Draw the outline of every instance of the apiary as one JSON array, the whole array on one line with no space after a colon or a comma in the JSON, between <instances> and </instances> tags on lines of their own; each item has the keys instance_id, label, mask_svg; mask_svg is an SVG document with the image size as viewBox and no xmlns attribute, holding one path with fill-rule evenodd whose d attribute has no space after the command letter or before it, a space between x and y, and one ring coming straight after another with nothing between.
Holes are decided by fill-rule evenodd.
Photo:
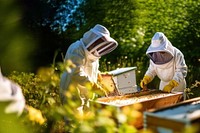
<instances>
[{"instance_id":1,"label":"apiary","mask_svg":"<svg viewBox=\"0 0 200 133\"><path fill-rule=\"evenodd\" d=\"M130 106L130 107L135 104L139 104L138 103L142 105L142 107L140 110L142 113L150 109L157 109L166 106L175 104L181 101L182 97L182 93L165 93L161 91L157 90L149 90L147 91L135 92L135 93L123 95L124 96L112 96L108 97L100 98L97 99L96 102L105 106L110 106L114 107L119 108L119 110L125 107ZM138 117L137 123L133 125L138 128L142 128L143 126L143 116L139 118Z\"/></svg>"},{"instance_id":2,"label":"apiary","mask_svg":"<svg viewBox=\"0 0 200 133\"><path fill-rule=\"evenodd\" d=\"M111 88L111 90L113 90L110 95L123 95L136 92L139 90L137 90L136 79L136 75L135 70L136 72L136 67L127 67L123 68L119 68L115 70L105 73L107 74L102 74L102 80L101 82L102 86L106 86L107 88Z\"/></svg>"},{"instance_id":3,"label":"apiary","mask_svg":"<svg viewBox=\"0 0 200 133\"><path fill-rule=\"evenodd\" d=\"M155 133L183 133L181 132L199 133L200 131L200 97L184 101L177 104L162 108L158 109L154 109L150 111L146 112L144 112L144 129L149 129L153 131Z\"/></svg>"}]
</instances>

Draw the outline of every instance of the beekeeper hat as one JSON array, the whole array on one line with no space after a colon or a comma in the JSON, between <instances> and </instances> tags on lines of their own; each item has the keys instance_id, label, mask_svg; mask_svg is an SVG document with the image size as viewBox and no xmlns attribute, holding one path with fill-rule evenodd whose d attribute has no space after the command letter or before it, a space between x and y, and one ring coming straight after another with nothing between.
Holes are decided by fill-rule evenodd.
<instances>
[{"instance_id":1,"label":"beekeeper hat","mask_svg":"<svg viewBox=\"0 0 200 133\"><path fill-rule=\"evenodd\" d=\"M90 30L93 32L98 35L105 36L110 36L110 33L107 28L102 25L98 24L97 24Z\"/></svg>"},{"instance_id":2,"label":"beekeeper hat","mask_svg":"<svg viewBox=\"0 0 200 133\"><path fill-rule=\"evenodd\" d=\"M118 45L117 41L115 41L111 36L110 38L110 33L107 29L107 28L99 24L95 25L92 29L84 34L83 39L82 39L86 47L86 48L88 51L96 56L102 56L109 53L115 49Z\"/></svg>"},{"instance_id":3,"label":"beekeeper hat","mask_svg":"<svg viewBox=\"0 0 200 133\"><path fill-rule=\"evenodd\" d=\"M158 47L164 43L164 34L161 32L156 32L153 37L151 41L151 47Z\"/></svg>"},{"instance_id":4,"label":"beekeeper hat","mask_svg":"<svg viewBox=\"0 0 200 133\"><path fill-rule=\"evenodd\" d=\"M167 52L171 54L173 56L174 47L173 47L171 43L164 34L165 33L160 32L156 32L153 37L152 37L150 46L149 47L146 52L146 54L147 54L155 52Z\"/></svg>"}]
</instances>

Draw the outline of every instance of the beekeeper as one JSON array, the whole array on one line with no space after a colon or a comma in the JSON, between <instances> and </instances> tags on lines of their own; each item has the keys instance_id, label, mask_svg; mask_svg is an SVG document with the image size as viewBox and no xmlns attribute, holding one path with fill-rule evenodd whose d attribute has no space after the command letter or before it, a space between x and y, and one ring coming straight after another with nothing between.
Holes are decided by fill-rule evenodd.
<instances>
[{"instance_id":1,"label":"beekeeper","mask_svg":"<svg viewBox=\"0 0 200 133\"><path fill-rule=\"evenodd\" d=\"M153 80L156 75L158 76L161 81L159 87L159 89L165 92L183 92L186 87L186 83L185 78L187 74L187 66L184 59L184 56L180 50L173 46L172 45L171 43L167 38L162 32L156 32L153 37L150 45L146 52L146 55L150 58L150 62L149 67L145 74L145 75L140 83L141 88L145 88L145 86Z\"/></svg>"},{"instance_id":2,"label":"beekeeper","mask_svg":"<svg viewBox=\"0 0 200 133\"><path fill-rule=\"evenodd\" d=\"M85 104L87 107L89 106L88 101L91 97L90 98L88 94L89 89L87 84L90 84L93 89L96 90L100 90L104 93L101 95L105 96L106 92L105 88L103 88L97 83L99 72L99 61L100 57L105 55L109 53L115 49L118 45L118 44L114 39L110 37L110 33L107 28L99 24L97 24L92 28L84 34L82 38L74 43L71 44L68 49L65 56L65 60L71 60L76 66L76 67L72 69L71 73L70 73L66 71L62 74L61 79L60 85L61 91L60 90L61 96L61 101L64 103L66 99L65 97L65 93L68 89L71 86L75 86L79 93L82 103L82 108Z\"/></svg>"},{"instance_id":3,"label":"beekeeper","mask_svg":"<svg viewBox=\"0 0 200 133\"><path fill-rule=\"evenodd\" d=\"M22 91L19 85L10 80L2 75L1 70L0 73L0 101L1 103L6 102L8 103L4 110L2 111L6 113L7 114L9 114L14 113L18 115L16 116L20 116L22 113L25 107L25 99L22 93Z\"/></svg>"}]
</instances>

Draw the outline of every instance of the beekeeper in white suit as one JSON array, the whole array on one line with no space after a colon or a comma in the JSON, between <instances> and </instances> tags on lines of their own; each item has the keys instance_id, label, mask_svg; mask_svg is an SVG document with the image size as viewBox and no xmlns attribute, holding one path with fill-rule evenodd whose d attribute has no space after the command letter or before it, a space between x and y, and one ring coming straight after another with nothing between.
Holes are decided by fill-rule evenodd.
<instances>
[{"instance_id":1,"label":"beekeeper in white suit","mask_svg":"<svg viewBox=\"0 0 200 133\"><path fill-rule=\"evenodd\" d=\"M65 56L65 60L71 60L76 66L77 67L73 68L71 73L66 72L66 71L62 74L61 79L60 85L61 91L61 99L64 104L65 100L66 100L65 93L68 89L70 85L75 86L79 93L79 95L82 101L82 105L81 107L87 106L88 108L89 104L88 100L92 97L88 97L88 93L89 89L85 86L89 83L94 90L98 90L98 89L105 93L103 94L105 97L106 93L105 88L102 88L98 83L97 85L97 80L99 72L99 58L104 55L108 54L116 48L118 44L114 39L110 37L110 33L107 29L107 28L99 24L95 25L95 26L85 33L81 39L70 45L67 51Z\"/></svg>"},{"instance_id":2,"label":"beekeeper in white suit","mask_svg":"<svg viewBox=\"0 0 200 133\"><path fill-rule=\"evenodd\" d=\"M164 34L161 32L156 32L151 41L151 44L147 50L146 54L150 59L150 64L148 69L145 74L145 75L139 85L143 88L154 79L155 76L157 75L161 81L160 84L159 89L165 92L183 92L186 87L186 83L185 78L187 74L187 66L184 59L184 56L181 51L174 47Z\"/></svg>"},{"instance_id":3,"label":"beekeeper in white suit","mask_svg":"<svg viewBox=\"0 0 200 133\"><path fill-rule=\"evenodd\" d=\"M0 102L8 102L8 104L5 109L4 112L8 114L12 113L16 113L18 116L21 115L25 107L25 99L22 93L22 91L19 85L10 80L2 75L1 70L0 73Z\"/></svg>"}]
</instances>

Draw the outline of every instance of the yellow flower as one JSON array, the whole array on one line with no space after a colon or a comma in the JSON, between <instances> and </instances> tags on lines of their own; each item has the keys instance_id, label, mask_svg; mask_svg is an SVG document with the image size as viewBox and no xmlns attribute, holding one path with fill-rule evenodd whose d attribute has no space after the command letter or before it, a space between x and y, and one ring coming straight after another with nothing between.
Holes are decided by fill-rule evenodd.
<instances>
[{"instance_id":1,"label":"yellow flower","mask_svg":"<svg viewBox=\"0 0 200 133\"><path fill-rule=\"evenodd\" d=\"M39 123L41 126L45 121L45 120L42 115L41 111L34 108L30 106L27 106L28 112L28 116L31 121Z\"/></svg>"}]
</instances>

